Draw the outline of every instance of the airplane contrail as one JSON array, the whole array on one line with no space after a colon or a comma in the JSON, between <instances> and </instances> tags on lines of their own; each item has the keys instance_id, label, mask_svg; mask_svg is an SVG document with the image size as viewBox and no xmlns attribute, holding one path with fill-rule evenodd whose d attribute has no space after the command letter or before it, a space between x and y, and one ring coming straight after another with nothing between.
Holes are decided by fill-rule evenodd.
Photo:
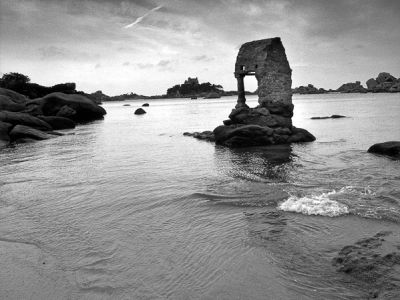
<instances>
[{"instance_id":1,"label":"airplane contrail","mask_svg":"<svg viewBox=\"0 0 400 300\"><path fill-rule=\"evenodd\" d=\"M132 27L137 24L139 23L146 17L153 12L157 11L158 10L164 6L160 5L150 10L142 16L138 17L134 22L123 27L124 28L126 29Z\"/></svg>"}]
</instances>

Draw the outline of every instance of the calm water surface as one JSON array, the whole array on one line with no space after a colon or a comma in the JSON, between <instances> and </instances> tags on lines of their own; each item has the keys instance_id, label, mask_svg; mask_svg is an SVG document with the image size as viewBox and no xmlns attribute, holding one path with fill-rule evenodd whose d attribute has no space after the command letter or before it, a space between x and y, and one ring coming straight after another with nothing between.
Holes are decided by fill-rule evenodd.
<instances>
[{"instance_id":1,"label":"calm water surface","mask_svg":"<svg viewBox=\"0 0 400 300\"><path fill-rule=\"evenodd\" d=\"M9 299L292 299L365 299L366 287L344 274L337 272L330 261L342 247L382 230L400 231L400 162L367 153L368 147L377 142L400 140L400 94L334 95L294 96L295 111L294 125L307 129L317 137L315 142L284 147L231 150L181 135L186 131L211 130L226 119L236 100L232 97L210 100L151 100L146 115L136 116L132 112L144 102L130 101L103 104L108 113L105 119L64 132L69 134L55 139L3 149L0 153L0 252L2 256L0 276L0 298ZM313 116L322 116L342 113L350 118L327 120L309 120ZM248 97L251 107L256 105L256 97Z\"/></svg>"}]
</instances>

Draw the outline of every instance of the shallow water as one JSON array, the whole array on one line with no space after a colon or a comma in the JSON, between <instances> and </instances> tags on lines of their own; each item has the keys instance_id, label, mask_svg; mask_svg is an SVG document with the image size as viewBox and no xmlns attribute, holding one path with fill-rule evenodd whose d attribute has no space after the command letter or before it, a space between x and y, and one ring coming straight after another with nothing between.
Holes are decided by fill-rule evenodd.
<instances>
[{"instance_id":1,"label":"shallow water","mask_svg":"<svg viewBox=\"0 0 400 300\"><path fill-rule=\"evenodd\" d=\"M338 273L332 265L332 259L342 247L382 230L400 231L400 162L367 153L368 147L377 142L400 140L400 94L365 94L333 95L294 96L295 112L293 125L307 129L317 137L316 142L289 146L232 150L181 135L186 131L211 130L225 120L235 102L233 97L208 100L189 100L185 99L151 100L146 115L136 116L132 112L144 102L130 101L103 104L108 113L105 119L65 132L70 134L54 139L2 149L0 154L0 249L3 257L0 274L0 298L63 299L366 299L367 287L345 274ZM310 120L312 116L322 116L341 113L349 117L344 119ZM256 105L256 97L247 97L251 107Z\"/></svg>"}]
</instances>

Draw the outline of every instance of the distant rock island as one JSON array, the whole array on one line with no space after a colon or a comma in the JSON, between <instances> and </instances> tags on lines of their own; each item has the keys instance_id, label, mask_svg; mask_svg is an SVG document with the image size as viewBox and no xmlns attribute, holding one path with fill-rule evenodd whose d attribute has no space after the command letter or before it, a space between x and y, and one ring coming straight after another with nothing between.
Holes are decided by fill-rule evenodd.
<instances>
[{"instance_id":1,"label":"distant rock island","mask_svg":"<svg viewBox=\"0 0 400 300\"><path fill-rule=\"evenodd\" d=\"M322 88L317 88L310 84L306 86L302 86L292 89L293 94L322 94L331 92L342 93L365 93L369 92L378 93L393 93L400 92L400 78L397 79L389 73L385 72L382 72L378 74L377 78L372 78L366 81L366 87L363 86L360 81L353 82L347 83L342 84L338 89L334 90L326 90Z\"/></svg>"},{"instance_id":2,"label":"distant rock island","mask_svg":"<svg viewBox=\"0 0 400 300\"><path fill-rule=\"evenodd\" d=\"M292 93L297 94L322 94L330 92L322 88L317 88L312 85L313 84L309 84L306 86L300 86L296 88L292 89Z\"/></svg>"},{"instance_id":3,"label":"distant rock island","mask_svg":"<svg viewBox=\"0 0 400 300\"><path fill-rule=\"evenodd\" d=\"M199 83L198 78L191 78L189 77L183 84L179 84L172 87L167 90L167 96L172 98L177 97L198 97L217 98L221 97L224 91L221 85L212 84L208 82L204 83Z\"/></svg>"}]
</instances>

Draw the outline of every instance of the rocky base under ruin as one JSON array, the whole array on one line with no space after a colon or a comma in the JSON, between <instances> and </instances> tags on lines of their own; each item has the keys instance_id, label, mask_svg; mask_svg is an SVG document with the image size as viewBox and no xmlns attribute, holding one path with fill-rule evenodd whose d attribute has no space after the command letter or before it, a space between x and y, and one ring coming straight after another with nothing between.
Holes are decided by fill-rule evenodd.
<instances>
[{"instance_id":1,"label":"rocky base under ruin","mask_svg":"<svg viewBox=\"0 0 400 300\"><path fill-rule=\"evenodd\" d=\"M228 120L225 120L223 125L217 127L212 131L197 132L191 133L185 132L184 136L191 136L198 139L214 142L217 144L233 148L238 147L264 146L281 144L285 144L301 142L310 142L315 140L314 136L306 130L292 126L291 117L293 113L293 105L283 106L272 105L268 108L259 106L255 108L241 107L232 110Z\"/></svg>"}]
</instances>

